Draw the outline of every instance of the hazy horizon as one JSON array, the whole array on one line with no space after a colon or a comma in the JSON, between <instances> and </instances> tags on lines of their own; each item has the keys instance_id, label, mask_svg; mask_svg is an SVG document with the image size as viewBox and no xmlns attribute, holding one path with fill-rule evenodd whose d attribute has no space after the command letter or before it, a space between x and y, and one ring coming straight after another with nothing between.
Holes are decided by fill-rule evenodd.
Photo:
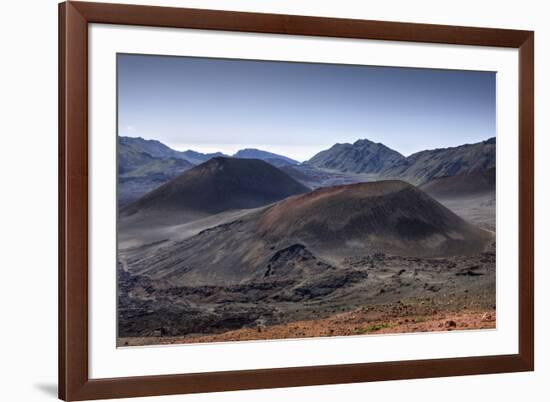
<instances>
[{"instance_id":1,"label":"hazy horizon","mask_svg":"<svg viewBox=\"0 0 550 402\"><path fill-rule=\"evenodd\" d=\"M243 148L255 148L283 155L302 162L337 143L352 143L361 138L382 143L406 156L425 149L443 148L482 141L496 135L496 76L494 72L486 72L282 62L118 54L117 58L118 74L118 135L157 140L179 151L192 150L205 153L220 152L230 155Z\"/></svg>"},{"instance_id":2,"label":"hazy horizon","mask_svg":"<svg viewBox=\"0 0 550 402\"><path fill-rule=\"evenodd\" d=\"M179 149L171 146L155 138L145 138L140 136L124 135L124 137L141 138L147 140L156 140L164 144L177 151L182 151L182 152L190 150L206 154L220 152L230 156L232 156L240 150L249 149L255 149L270 152L291 158L301 162L307 161L316 154L329 148L329 147L317 150L309 157L303 160L296 159L286 154L268 146L234 145L232 144L228 151L222 150L222 147L218 148L214 145L205 148L200 146L183 148ZM435 147L431 148L428 148L416 151L417 152L436 149L442 147ZM356 140L349 143L351 144L357 141L366 139L371 140L368 138L359 138ZM473 144L473 141L455 145L457 146L469 144ZM494 137L488 137L475 142L479 142L487 140ZM402 154L407 157L413 154ZM336 143L331 145L336 145ZM393 149L396 151L400 151Z\"/></svg>"}]
</instances>

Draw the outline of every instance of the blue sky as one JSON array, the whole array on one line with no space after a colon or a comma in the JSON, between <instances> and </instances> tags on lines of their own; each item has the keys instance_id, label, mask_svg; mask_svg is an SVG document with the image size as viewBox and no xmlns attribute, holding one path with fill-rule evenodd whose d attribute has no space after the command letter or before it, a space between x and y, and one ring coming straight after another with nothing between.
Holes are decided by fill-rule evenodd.
<instances>
[{"instance_id":1,"label":"blue sky","mask_svg":"<svg viewBox=\"0 0 550 402\"><path fill-rule=\"evenodd\" d=\"M118 74L118 113L119 135L156 139L178 150L192 149L203 152L221 151L230 154L242 148L260 148L302 161L336 143L351 142L364 138L383 143L407 156L419 150L453 146L480 141L496 135L496 73L486 72L298 63L119 54L117 58Z\"/></svg>"}]
</instances>

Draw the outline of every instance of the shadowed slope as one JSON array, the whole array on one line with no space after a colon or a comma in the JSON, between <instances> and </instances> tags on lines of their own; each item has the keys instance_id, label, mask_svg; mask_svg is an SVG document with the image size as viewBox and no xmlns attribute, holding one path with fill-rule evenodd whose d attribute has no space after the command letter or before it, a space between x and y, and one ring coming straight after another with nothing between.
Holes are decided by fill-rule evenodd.
<instances>
[{"instance_id":1,"label":"shadowed slope","mask_svg":"<svg viewBox=\"0 0 550 402\"><path fill-rule=\"evenodd\" d=\"M267 211L258 222L258 230L261 235L275 239L286 235L299 239L322 252L330 250L336 255L346 255L359 253L367 249L374 252L383 251L403 255L442 255L478 252L480 241L486 238L487 234L467 223L417 188L402 181L381 181L319 189L304 195L293 197L274 206Z\"/></svg>"},{"instance_id":2,"label":"shadowed slope","mask_svg":"<svg viewBox=\"0 0 550 402\"><path fill-rule=\"evenodd\" d=\"M437 199L441 199L474 196L489 193L494 193L496 188L495 168L491 168L466 174L438 178L430 181L420 186L420 189Z\"/></svg>"},{"instance_id":3,"label":"shadowed slope","mask_svg":"<svg viewBox=\"0 0 550 402\"><path fill-rule=\"evenodd\" d=\"M446 256L475 254L481 252L492 238L491 234L469 224L414 186L398 181L384 181L326 188L296 196L253 212L234 221L205 230L195 236L173 244L136 250L129 261L130 271L178 284L219 284L236 283L268 277L281 278L297 277L303 279L323 274L338 267L343 258L384 253L407 256Z\"/></svg>"},{"instance_id":4,"label":"shadowed slope","mask_svg":"<svg viewBox=\"0 0 550 402\"><path fill-rule=\"evenodd\" d=\"M404 180L416 185L420 185L433 179L448 176L454 176L463 174L467 174L486 169L494 168L496 163L496 140L494 137L485 141L453 147L421 151L409 156L381 172L382 176L388 178L396 178Z\"/></svg>"},{"instance_id":5,"label":"shadowed slope","mask_svg":"<svg viewBox=\"0 0 550 402\"><path fill-rule=\"evenodd\" d=\"M309 189L296 181L283 172L263 161L252 159L241 159L217 157L191 169L143 197L121 211L123 215L129 215L136 212L151 210L165 212L174 211L190 211L213 214L228 210L253 208L271 203L285 198L291 195L307 192Z\"/></svg>"},{"instance_id":6,"label":"shadowed slope","mask_svg":"<svg viewBox=\"0 0 550 402\"><path fill-rule=\"evenodd\" d=\"M495 169L492 168L470 173L434 179L419 187L424 191L455 213L469 222L486 229L494 231L496 224L496 182Z\"/></svg>"}]
</instances>

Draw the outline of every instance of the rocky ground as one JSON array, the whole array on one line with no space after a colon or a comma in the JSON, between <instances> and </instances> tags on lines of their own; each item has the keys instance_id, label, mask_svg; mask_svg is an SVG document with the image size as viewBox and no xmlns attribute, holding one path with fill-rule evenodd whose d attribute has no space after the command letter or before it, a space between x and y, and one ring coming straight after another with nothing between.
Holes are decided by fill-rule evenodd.
<instances>
[{"instance_id":1,"label":"rocky ground","mask_svg":"<svg viewBox=\"0 0 550 402\"><path fill-rule=\"evenodd\" d=\"M289 276L282 280L277 275L230 286L174 286L171 282L152 281L143 275L131 275L122 264L119 268L119 346L165 343L218 341L352 335L393 332L408 332L490 328L495 327L495 257L494 244L486 251L475 256L424 259L377 254L346 259L337 267L311 258L299 246L294 252L293 263L322 265L324 275L310 276L306 281Z\"/></svg>"},{"instance_id":2,"label":"rocky ground","mask_svg":"<svg viewBox=\"0 0 550 402\"><path fill-rule=\"evenodd\" d=\"M439 310L441 306L431 302L412 304L398 303L394 305L385 305L361 308L329 317L315 320L306 320L269 326L261 325L210 335L192 335L176 337L167 336L119 338L118 347L164 344L195 343L279 339L385 334L446 331L480 329L496 329L496 311L492 309L481 309L477 307L462 309Z\"/></svg>"},{"instance_id":3,"label":"rocky ground","mask_svg":"<svg viewBox=\"0 0 550 402\"><path fill-rule=\"evenodd\" d=\"M201 210L192 220L178 221L171 212L144 223L137 211L119 222L118 307L118 345L123 346L162 343L194 342L352 335L392 332L407 332L490 328L495 326L496 274L494 204L481 204L479 199L444 206L415 187L401 181L383 181L323 188L240 213L232 209L212 216ZM162 194L172 204L173 193L164 189ZM209 204L218 205L219 197L213 193ZM227 174L227 169L216 169L217 174ZM242 181L225 177L233 185Z\"/></svg>"}]
</instances>

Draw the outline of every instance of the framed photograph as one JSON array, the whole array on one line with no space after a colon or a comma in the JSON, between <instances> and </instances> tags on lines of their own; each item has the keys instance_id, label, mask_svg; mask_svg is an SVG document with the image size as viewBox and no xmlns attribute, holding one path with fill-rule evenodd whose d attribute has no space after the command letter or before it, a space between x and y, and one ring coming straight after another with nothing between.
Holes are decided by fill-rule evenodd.
<instances>
[{"instance_id":1,"label":"framed photograph","mask_svg":"<svg viewBox=\"0 0 550 402\"><path fill-rule=\"evenodd\" d=\"M59 397L65 401L526 371L534 370L533 260L534 32L526 31L96 3L64 2L59 9Z\"/></svg>"}]
</instances>

